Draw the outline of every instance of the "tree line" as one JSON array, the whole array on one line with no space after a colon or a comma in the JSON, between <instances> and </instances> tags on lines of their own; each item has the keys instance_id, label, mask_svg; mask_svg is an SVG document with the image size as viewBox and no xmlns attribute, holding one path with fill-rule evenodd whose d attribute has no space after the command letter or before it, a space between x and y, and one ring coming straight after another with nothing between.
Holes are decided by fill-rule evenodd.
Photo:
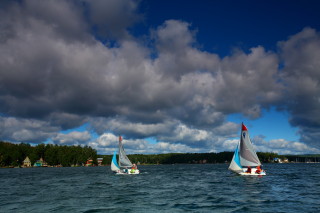
<instances>
[{"instance_id":1,"label":"tree line","mask_svg":"<svg viewBox=\"0 0 320 213\"><path fill-rule=\"evenodd\" d=\"M157 154L136 154L128 155L129 159L134 163L147 164L189 164L220 163L224 163L231 162L234 152L221 152L219 153L179 153ZM281 156L275 153L270 153L258 152L257 154L261 162L264 163L273 162L275 158L284 158L284 156ZM112 155L98 155L103 159L102 163L105 165L109 165L112 159Z\"/></svg>"},{"instance_id":2,"label":"tree line","mask_svg":"<svg viewBox=\"0 0 320 213\"><path fill-rule=\"evenodd\" d=\"M5 142L0 142L0 167L14 167L21 166L25 158L28 156L33 166L33 164L42 157L46 161L48 165L53 166L60 165L65 167L75 165L81 166L85 164L88 159L93 159L93 164L97 165L97 158L99 157L103 158L102 165L110 165L112 157L112 155L98 155L96 150L88 146L80 147L82 146L71 146L47 144L39 144L35 146L24 143L16 144ZM156 154L136 154L128 155L129 159L134 163L147 164L191 164L214 163L228 163L232 160L233 152L221 152L219 153L178 153ZM274 162L274 158L287 159L291 162L307 162L311 161L316 162L320 162L320 155L307 155L303 156L295 155L279 155L275 153L259 152L257 154L262 163Z\"/></svg>"},{"instance_id":3,"label":"tree line","mask_svg":"<svg viewBox=\"0 0 320 213\"><path fill-rule=\"evenodd\" d=\"M42 158L46 161L49 166L54 166L58 165L65 166L79 165L80 166L85 164L88 159L93 159L93 164L97 164L97 151L88 146L80 147L82 146L62 146L50 144L39 144L35 146L32 146L29 144L24 143L16 144L5 142L0 142L0 167L14 167L21 166L28 155L32 165L38 160Z\"/></svg>"}]
</instances>

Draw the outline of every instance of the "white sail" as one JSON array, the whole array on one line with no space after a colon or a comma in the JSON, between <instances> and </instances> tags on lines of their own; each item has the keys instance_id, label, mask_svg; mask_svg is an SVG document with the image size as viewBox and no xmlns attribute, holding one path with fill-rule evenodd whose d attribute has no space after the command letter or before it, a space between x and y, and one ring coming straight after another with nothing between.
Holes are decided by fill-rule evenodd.
<instances>
[{"instance_id":1,"label":"white sail","mask_svg":"<svg viewBox=\"0 0 320 213\"><path fill-rule=\"evenodd\" d=\"M117 164L116 155L116 151L115 151L112 159L111 166L111 170L115 172L119 171L120 169L119 165Z\"/></svg>"},{"instance_id":2,"label":"white sail","mask_svg":"<svg viewBox=\"0 0 320 213\"><path fill-rule=\"evenodd\" d=\"M239 151L239 147L240 143L238 143L237 147L234 153L232 160L228 169L237 173L243 172L240 162Z\"/></svg>"},{"instance_id":3,"label":"white sail","mask_svg":"<svg viewBox=\"0 0 320 213\"><path fill-rule=\"evenodd\" d=\"M242 123L242 128L240 140L240 152L239 150L240 158L240 162L241 166L245 166L245 167L249 166L253 166L254 167L260 165L261 165L260 161L254 149L251 141L249 135L248 131L245 125L243 124Z\"/></svg>"},{"instance_id":4,"label":"white sail","mask_svg":"<svg viewBox=\"0 0 320 213\"><path fill-rule=\"evenodd\" d=\"M123 148L122 142L122 138L123 137L119 136L119 166L122 167L131 167L133 166L131 162L127 156Z\"/></svg>"}]
</instances>

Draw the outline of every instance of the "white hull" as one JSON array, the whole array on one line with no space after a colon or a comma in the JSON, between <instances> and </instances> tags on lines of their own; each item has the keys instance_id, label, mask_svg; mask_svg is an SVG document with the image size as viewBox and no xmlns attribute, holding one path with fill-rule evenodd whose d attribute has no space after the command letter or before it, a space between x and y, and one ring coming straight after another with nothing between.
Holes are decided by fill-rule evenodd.
<instances>
[{"instance_id":1,"label":"white hull","mask_svg":"<svg viewBox=\"0 0 320 213\"><path fill-rule=\"evenodd\" d=\"M259 173L261 174L255 173L248 173L243 172L239 173L239 175L246 176L262 176L267 174L264 172Z\"/></svg>"},{"instance_id":2,"label":"white hull","mask_svg":"<svg viewBox=\"0 0 320 213\"><path fill-rule=\"evenodd\" d=\"M124 169L116 171L116 175L135 175L140 174L140 171L137 169L134 170L130 169Z\"/></svg>"},{"instance_id":3,"label":"white hull","mask_svg":"<svg viewBox=\"0 0 320 213\"><path fill-rule=\"evenodd\" d=\"M259 172L261 173L256 173L256 169L252 169L251 172L251 173L246 172L246 169L243 169L244 171L237 174L244 176L259 176L266 175L266 172L264 171Z\"/></svg>"}]
</instances>

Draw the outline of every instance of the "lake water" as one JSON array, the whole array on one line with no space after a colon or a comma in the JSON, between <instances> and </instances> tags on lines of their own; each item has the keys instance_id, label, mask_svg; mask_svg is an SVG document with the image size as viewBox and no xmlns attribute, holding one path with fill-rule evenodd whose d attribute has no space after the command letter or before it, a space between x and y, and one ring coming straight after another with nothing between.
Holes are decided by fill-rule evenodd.
<instances>
[{"instance_id":1,"label":"lake water","mask_svg":"<svg viewBox=\"0 0 320 213\"><path fill-rule=\"evenodd\" d=\"M47 168L11 169L0 169L0 212L291 212L320 212L320 164L306 164L267 164L263 167L267 170L267 176L259 177L238 176L227 170L228 165L224 164L188 165L168 165L140 166L141 174L134 176L115 175L110 171L110 167Z\"/></svg>"}]
</instances>

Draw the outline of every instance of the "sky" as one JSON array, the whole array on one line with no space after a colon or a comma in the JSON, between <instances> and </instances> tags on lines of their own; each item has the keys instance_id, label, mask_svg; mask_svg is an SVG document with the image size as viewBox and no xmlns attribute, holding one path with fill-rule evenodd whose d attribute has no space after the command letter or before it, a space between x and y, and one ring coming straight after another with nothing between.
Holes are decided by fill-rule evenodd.
<instances>
[{"instance_id":1,"label":"sky","mask_svg":"<svg viewBox=\"0 0 320 213\"><path fill-rule=\"evenodd\" d=\"M18 143L71 145L92 146L100 154L112 154L118 144L118 136L122 135L126 152L131 154L216 152L233 151L239 140L241 122L247 126L255 149L259 152L273 152L281 154L307 154L320 153L320 16L320 2L313 0L300 1L206 0L199 1L163 0L54 0L42 1L38 0L18 1L1 0L0 5L0 140Z\"/></svg>"}]
</instances>

